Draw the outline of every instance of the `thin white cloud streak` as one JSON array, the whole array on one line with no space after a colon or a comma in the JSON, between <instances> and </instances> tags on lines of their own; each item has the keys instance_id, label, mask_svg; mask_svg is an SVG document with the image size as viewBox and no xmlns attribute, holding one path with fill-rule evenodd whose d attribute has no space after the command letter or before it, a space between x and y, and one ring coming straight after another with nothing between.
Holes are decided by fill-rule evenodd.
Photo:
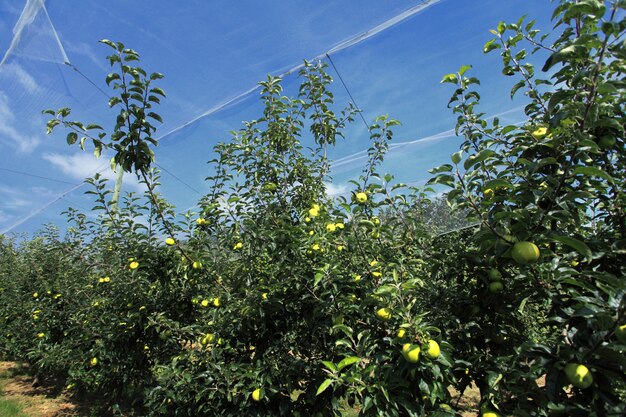
<instances>
[{"instance_id":1,"label":"thin white cloud streak","mask_svg":"<svg viewBox=\"0 0 626 417\"><path fill-rule=\"evenodd\" d=\"M13 210L18 209L22 209L31 205L31 202L24 197L24 193L21 189L5 186L0 186L0 196L2 196L0 204L0 208L5 209Z\"/></svg>"},{"instance_id":2,"label":"thin white cloud streak","mask_svg":"<svg viewBox=\"0 0 626 417\"><path fill-rule=\"evenodd\" d=\"M2 230L0 230L0 234L6 234L29 220L42 212L46 210L54 204L84 185L84 183L80 183L64 192L58 195L55 199L36 209L32 211L26 216Z\"/></svg>"},{"instance_id":3,"label":"thin white cloud streak","mask_svg":"<svg viewBox=\"0 0 626 417\"><path fill-rule=\"evenodd\" d=\"M34 77L31 75L18 64L14 62L12 62L1 67L0 68L0 79L5 78L12 78L24 89L26 93L30 94L39 93L42 89L36 81Z\"/></svg>"},{"instance_id":4,"label":"thin white cloud streak","mask_svg":"<svg viewBox=\"0 0 626 417\"><path fill-rule=\"evenodd\" d=\"M41 141L38 138L27 136L23 134L14 126L15 120L15 116L11 109L8 97L0 92L0 145L5 144L15 148L18 152L27 154L33 151Z\"/></svg>"},{"instance_id":5,"label":"thin white cloud streak","mask_svg":"<svg viewBox=\"0 0 626 417\"><path fill-rule=\"evenodd\" d=\"M389 145L388 155L398 151L402 148L407 146L426 143L456 136L455 129L450 129L429 136L413 140L391 143ZM334 160L331 165L331 169L334 169L345 166L364 159L368 159L367 150L363 150ZM488 120L505 115L518 112L526 106L519 106L514 108L495 114L487 118Z\"/></svg>"}]
</instances>

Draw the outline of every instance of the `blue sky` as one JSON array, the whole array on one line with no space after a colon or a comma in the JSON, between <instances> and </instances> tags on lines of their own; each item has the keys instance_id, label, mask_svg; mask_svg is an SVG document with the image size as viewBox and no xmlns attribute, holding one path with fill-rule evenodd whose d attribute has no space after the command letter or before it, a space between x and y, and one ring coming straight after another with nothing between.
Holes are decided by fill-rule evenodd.
<instances>
[{"instance_id":1,"label":"blue sky","mask_svg":"<svg viewBox=\"0 0 626 417\"><path fill-rule=\"evenodd\" d=\"M449 161L449 155L457 150L461 140L452 134L456 118L446 106L452 90L438 83L444 74L456 71L461 65L473 65L472 75L481 78L482 112L501 115L504 122L522 121L521 101L511 101L508 94L513 81L502 75L498 54L483 55L482 47L499 20L515 21L524 14L537 20L537 29L550 32L553 3L547 0L472 0L408 1L338 0L325 2L296 0L195 1L47 0L42 8L42 0L0 0L0 56L6 57L0 67L0 233L32 233L48 222L65 229L64 217L59 214L69 206L87 211L93 205L81 181L109 164L106 156L97 161L91 154L66 145L62 133L46 136L42 108L72 107L72 119L112 126L114 115L98 87L106 91L107 48L97 42L103 38L119 41L140 52L144 69L166 74L161 84L168 96L158 111L165 119L156 136L162 138L155 157L162 168L162 193L182 211L192 207L209 187L204 183L214 144L229 139L229 131L240 129L242 121L259 117L258 90L245 95L268 74L278 75L328 51L368 122L383 113L403 122L395 131L394 144L383 168L402 182L421 184L428 178L427 169ZM358 120L346 131L346 137L330 154L336 162L330 193L350 191L349 180L357 177L365 161L360 153L370 146L364 125ZM333 88L338 106L350 100L332 68L328 70L336 81ZM291 74L283 80L287 94L297 93L297 78ZM377 33L349 47L349 41L373 30ZM140 190L129 175L124 185L127 192ZM540 67L546 55L534 60ZM67 59L78 71L64 64Z\"/></svg>"}]
</instances>

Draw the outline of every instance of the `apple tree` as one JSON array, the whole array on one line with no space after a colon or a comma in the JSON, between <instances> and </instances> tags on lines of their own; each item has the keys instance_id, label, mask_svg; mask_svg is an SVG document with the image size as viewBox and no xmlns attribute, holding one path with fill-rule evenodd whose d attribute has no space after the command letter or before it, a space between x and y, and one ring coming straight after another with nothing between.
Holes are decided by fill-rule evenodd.
<instances>
[{"instance_id":1,"label":"apple tree","mask_svg":"<svg viewBox=\"0 0 626 417\"><path fill-rule=\"evenodd\" d=\"M448 266L448 277L455 291L475 306L470 315L457 312L448 321L454 329L453 341L477 342L473 347L460 350L469 364L469 377L479 384L484 408L517 415L618 415L623 412L625 379L624 343L616 335L626 319L624 313L626 230L625 197L626 171L624 145L624 29L624 1L559 1L553 16L557 32L551 45L525 17L514 23L500 22L492 32L495 37L484 45L485 53L500 52L504 75L517 78L510 95L524 94L529 101L524 110L527 120L519 125L503 125L479 112L478 79L468 76L470 66L442 78L456 88L449 103L458 116L457 131L464 139L461 150L452 156L452 164L439 167L432 182L449 186L448 201L455 207L466 210L479 225L471 231L458 257L467 261ZM526 58L534 53L547 55L542 76Z\"/></svg>"}]
</instances>

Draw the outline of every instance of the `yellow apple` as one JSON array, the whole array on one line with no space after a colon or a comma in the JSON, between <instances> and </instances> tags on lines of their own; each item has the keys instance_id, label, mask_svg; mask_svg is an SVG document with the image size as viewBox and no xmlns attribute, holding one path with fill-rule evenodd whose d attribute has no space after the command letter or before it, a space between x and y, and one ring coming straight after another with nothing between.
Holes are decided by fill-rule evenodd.
<instances>
[{"instance_id":1,"label":"yellow apple","mask_svg":"<svg viewBox=\"0 0 626 417\"><path fill-rule=\"evenodd\" d=\"M256 402L260 401L262 397L262 393L261 389L257 388L251 394L252 399Z\"/></svg>"},{"instance_id":2,"label":"yellow apple","mask_svg":"<svg viewBox=\"0 0 626 417\"><path fill-rule=\"evenodd\" d=\"M411 363L417 363L419 359L420 352L421 350L419 346L407 343L403 345L402 352L403 356L405 360Z\"/></svg>"},{"instance_id":3,"label":"yellow apple","mask_svg":"<svg viewBox=\"0 0 626 417\"><path fill-rule=\"evenodd\" d=\"M384 307L377 310L376 315L379 319L383 321L387 321L390 320L392 313L391 309L389 308Z\"/></svg>"},{"instance_id":4,"label":"yellow apple","mask_svg":"<svg viewBox=\"0 0 626 417\"><path fill-rule=\"evenodd\" d=\"M434 359L438 358L440 355L440 348L438 344L435 340L429 340L428 343L428 348L426 352L426 354L429 358Z\"/></svg>"},{"instance_id":5,"label":"yellow apple","mask_svg":"<svg viewBox=\"0 0 626 417\"><path fill-rule=\"evenodd\" d=\"M545 127L539 127L539 128L533 131L532 134L532 135L534 139L539 140L546 136L547 132L547 128Z\"/></svg>"}]
</instances>

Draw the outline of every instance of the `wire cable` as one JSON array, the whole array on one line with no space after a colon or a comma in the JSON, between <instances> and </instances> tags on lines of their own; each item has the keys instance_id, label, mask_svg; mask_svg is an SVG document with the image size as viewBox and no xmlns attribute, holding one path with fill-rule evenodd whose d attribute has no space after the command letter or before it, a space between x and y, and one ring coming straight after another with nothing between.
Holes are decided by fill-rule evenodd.
<instances>
[{"instance_id":1,"label":"wire cable","mask_svg":"<svg viewBox=\"0 0 626 417\"><path fill-rule=\"evenodd\" d=\"M161 165L160 165L155 162L153 162L157 167L171 176L179 182L184 185L192 191L201 196L203 195L202 193L193 187L165 168Z\"/></svg>"},{"instance_id":2,"label":"wire cable","mask_svg":"<svg viewBox=\"0 0 626 417\"><path fill-rule=\"evenodd\" d=\"M17 174L46 180L60 183L72 185L76 185L75 183L57 179L38 175L20 171L0 167L0 170Z\"/></svg>"},{"instance_id":3,"label":"wire cable","mask_svg":"<svg viewBox=\"0 0 626 417\"><path fill-rule=\"evenodd\" d=\"M93 81L88 77L77 67L71 63L69 62L65 62L65 66L66 65L72 69L80 75L93 86L106 97L111 100L111 96L105 91L101 88Z\"/></svg>"},{"instance_id":4,"label":"wire cable","mask_svg":"<svg viewBox=\"0 0 626 417\"><path fill-rule=\"evenodd\" d=\"M325 54L329 61L331 65L337 74L345 90L357 109L359 110L359 114L361 119L365 125L368 131L370 130L370 127L363 115L362 109L358 105L355 100L349 89L344 81L344 80L333 61L331 57L327 52L326 54Z\"/></svg>"}]
</instances>

